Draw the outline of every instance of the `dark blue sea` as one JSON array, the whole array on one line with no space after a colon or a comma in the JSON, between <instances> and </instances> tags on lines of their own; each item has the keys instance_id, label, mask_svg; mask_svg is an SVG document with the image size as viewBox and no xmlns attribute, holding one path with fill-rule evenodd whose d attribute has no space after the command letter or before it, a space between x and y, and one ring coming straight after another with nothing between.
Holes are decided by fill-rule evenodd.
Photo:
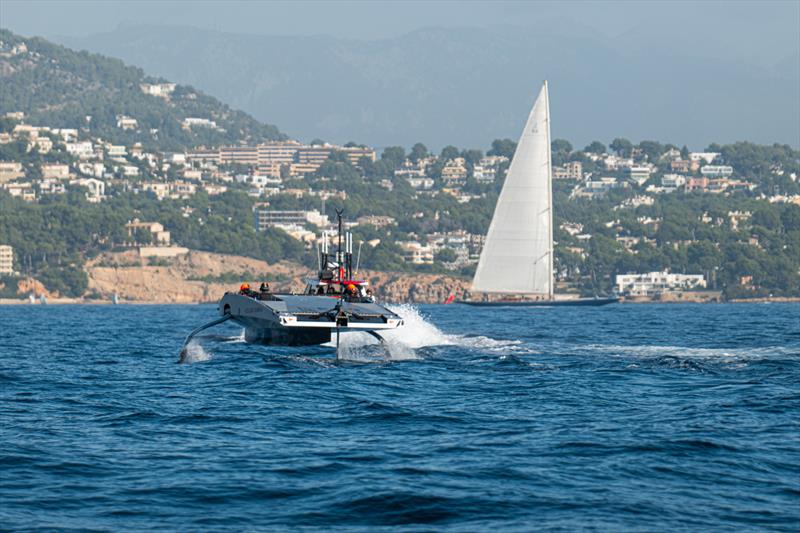
<instances>
[{"instance_id":1,"label":"dark blue sea","mask_svg":"<svg viewBox=\"0 0 800 533\"><path fill-rule=\"evenodd\" d=\"M118 530L489 531L574 530L637 531L798 530L800 526L800 304L741 305L616 305L602 308L478 309L455 305L398 308L408 322L383 348L360 336L345 338L342 362L332 360L332 348L273 348L247 345L236 325L221 325L190 347L191 364L176 364L183 336L215 315L214 306L0 306L0 529Z\"/></svg>"}]
</instances>

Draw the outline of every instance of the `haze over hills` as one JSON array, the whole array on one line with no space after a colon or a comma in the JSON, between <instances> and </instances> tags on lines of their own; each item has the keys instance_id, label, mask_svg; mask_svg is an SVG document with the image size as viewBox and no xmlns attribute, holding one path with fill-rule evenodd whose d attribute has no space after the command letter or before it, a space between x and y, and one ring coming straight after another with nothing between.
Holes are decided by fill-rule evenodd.
<instances>
[{"instance_id":1,"label":"haze over hills","mask_svg":"<svg viewBox=\"0 0 800 533\"><path fill-rule=\"evenodd\" d=\"M486 148L493 138L517 136L541 79L551 80L553 135L583 145L596 138L607 143L613 136L686 143L697 150L712 142L729 142L746 139L764 143L781 142L800 147L800 50L790 50L770 63L743 56L739 62L684 52L687 47L671 48L648 39L645 26L612 39L565 21L536 30L508 27L470 28L423 28L393 39L359 40L327 36L244 35L185 27L122 25L110 33L56 39L68 45L112 55L178 82L192 84L257 118L279 124L288 134L305 140L316 138L342 143L353 140L377 146L423 142L435 148L448 144Z\"/></svg>"},{"instance_id":2,"label":"haze over hills","mask_svg":"<svg viewBox=\"0 0 800 533\"><path fill-rule=\"evenodd\" d=\"M0 93L0 113L23 112L29 124L45 124L58 128L86 128L93 135L118 144L142 143L144 147L173 150L202 145L230 144L242 141L253 142L285 138L276 127L261 123L245 113L231 108L225 104L189 86L170 84L165 80L146 75L141 69L126 65L120 60L89 53L75 51L40 38L24 38L0 27L0 79L3 89ZM144 91L148 85L161 87L163 83L168 92L157 97Z\"/></svg>"}]
</instances>

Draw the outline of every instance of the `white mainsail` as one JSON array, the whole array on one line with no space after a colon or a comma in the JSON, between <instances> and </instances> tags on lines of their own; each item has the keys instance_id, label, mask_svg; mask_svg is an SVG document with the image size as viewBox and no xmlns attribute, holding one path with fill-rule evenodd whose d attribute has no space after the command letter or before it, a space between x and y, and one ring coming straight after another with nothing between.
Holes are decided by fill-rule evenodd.
<instances>
[{"instance_id":1,"label":"white mainsail","mask_svg":"<svg viewBox=\"0 0 800 533\"><path fill-rule=\"evenodd\" d=\"M478 292L528 294L544 295L551 299L553 295L553 264L551 155L548 87L545 81L535 102L520 138L497 203L473 281L472 290Z\"/></svg>"}]
</instances>

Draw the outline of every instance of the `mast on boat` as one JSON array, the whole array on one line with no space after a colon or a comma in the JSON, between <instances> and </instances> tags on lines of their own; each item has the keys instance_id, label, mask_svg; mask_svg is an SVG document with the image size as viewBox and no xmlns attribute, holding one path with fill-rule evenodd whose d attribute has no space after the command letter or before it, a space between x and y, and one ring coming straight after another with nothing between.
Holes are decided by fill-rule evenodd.
<instances>
[{"instance_id":1,"label":"mast on boat","mask_svg":"<svg viewBox=\"0 0 800 533\"><path fill-rule=\"evenodd\" d=\"M548 300L554 300L554 256L553 233L553 211L552 188L552 158L551 139L550 120L548 83L545 79L543 85L543 90L545 101L545 115L547 152L547 183L549 224L549 241L547 254L549 258L549 287Z\"/></svg>"}]
</instances>

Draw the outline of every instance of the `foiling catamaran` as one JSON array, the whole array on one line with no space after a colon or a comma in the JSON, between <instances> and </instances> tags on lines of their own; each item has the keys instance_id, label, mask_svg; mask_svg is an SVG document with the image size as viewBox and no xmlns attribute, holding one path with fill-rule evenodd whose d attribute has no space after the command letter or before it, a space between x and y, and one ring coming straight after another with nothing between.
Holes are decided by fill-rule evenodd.
<instances>
[{"instance_id":1,"label":"foiling catamaran","mask_svg":"<svg viewBox=\"0 0 800 533\"><path fill-rule=\"evenodd\" d=\"M465 300L460 303L481 306L597 306L618 302L617 298L556 299L554 295L552 174L548 85L545 81L531 111L518 143L496 206L472 284L472 291L486 294L483 300Z\"/></svg>"},{"instance_id":2,"label":"foiling catamaran","mask_svg":"<svg viewBox=\"0 0 800 533\"><path fill-rule=\"evenodd\" d=\"M377 304L369 289L367 281L356 279L353 267L353 241L351 233L342 231L342 212L337 210L338 226L338 242L335 254L330 253L330 236L323 232L319 264L319 270L316 278L309 278L302 294L274 294L267 292L257 293L246 291L225 294L218 303L220 317L192 331L184 341L179 362L184 362L188 356L187 347L192 338L202 331L218 324L231 320L245 328L245 341L249 343L277 346L308 346L329 343L335 334L337 359L339 355L340 335L347 332L361 331L371 335L380 341L384 341L377 331L395 329L403 324L403 318L381 305Z\"/></svg>"}]
</instances>

